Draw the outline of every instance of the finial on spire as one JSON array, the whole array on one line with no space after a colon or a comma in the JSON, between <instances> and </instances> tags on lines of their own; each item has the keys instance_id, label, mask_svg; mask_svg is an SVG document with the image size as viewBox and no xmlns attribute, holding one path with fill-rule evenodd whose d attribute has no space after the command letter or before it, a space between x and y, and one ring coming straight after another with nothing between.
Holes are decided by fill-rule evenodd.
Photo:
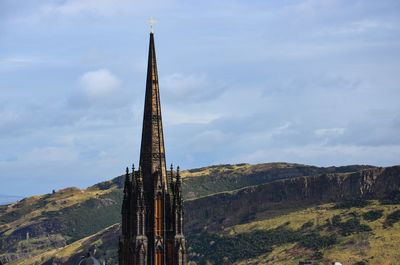
<instances>
[{"instance_id":1,"label":"finial on spire","mask_svg":"<svg viewBox=\"0 0 400 265\"><path fill-rule=\"evenodd\" d=\"M138 175L137 176L139 180L143 180L142 169L140 165L139 166L138 171Z\"/></svg>"},{"instance_id":2,"label":"finial on spire","mask_svg":"<svg viewBox=\"0 0 400 265\"><path fill-rule=\"evenodd\" d=\"M177 166L176 181L177 185L180 185L181 181L180 171L180 167L178 166Z\"/></svg>"},{"instance_id":3,"label":"finial on spire","mask_svg":"<svg viewBox=\"0 0 400 265\"><path fill-rule=\"evenodd\" d=\"M139 181L140 184L143 179L142 176L142 171L140 165L139 166L137 173L135 174L136 178L135 179Z\"/></svg>"},{"instance_id":4,"label":"finial on spire","mask_svg":"<svg viewBox=\"0 0 400 265\"><path fill-rule=\"evenodd\" d=\"M150 32L153 33L154 33L154 26L157 22L158 21L153 18L155 17L150 17L150 20L149 18L148 22L150 26Z\"/></svg>"},{"instance_id":5,"label":"finial on spire","mask_svg":"<svg viewBox=\"0 0 400 265\"><path fill-rule=\"evenodd\" d=\"M124 187L124 193L128 192L130 184L129 168L127 166L126 168L125 182Z\"/></svg>"}]
</instances>

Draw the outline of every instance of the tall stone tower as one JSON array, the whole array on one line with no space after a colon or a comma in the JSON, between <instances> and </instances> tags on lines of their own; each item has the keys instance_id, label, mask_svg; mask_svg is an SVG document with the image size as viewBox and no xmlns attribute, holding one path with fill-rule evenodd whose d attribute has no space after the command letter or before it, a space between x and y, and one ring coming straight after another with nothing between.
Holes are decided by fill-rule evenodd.
<instances>
[{"instance_id":1,"label":"tall stone tower","mask_svg":"<svg viewBox=\"0 0 400 265\"><path fill-rule=\"evenodd\" d=\"M131 175L127 167L124 188L124 195L122 209L122 224L119 245L119 265L186 265L186 245L183 227L183 207L179 166L175 172L172 167L167 173L165 154L158 77L154 39L154 34L150 32L150 39L143 123L139 170L132 169Z\"/></svg>"}]
</instances>

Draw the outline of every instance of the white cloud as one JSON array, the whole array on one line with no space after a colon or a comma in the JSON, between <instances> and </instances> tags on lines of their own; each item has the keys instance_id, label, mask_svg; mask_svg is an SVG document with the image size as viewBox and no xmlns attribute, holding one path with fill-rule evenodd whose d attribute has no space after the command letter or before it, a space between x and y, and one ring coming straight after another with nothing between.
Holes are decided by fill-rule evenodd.
<instances>
[{"instance_id":1,"label":"white cloud","mask_svg":"<svg viewBox=\"0 0 400 265\"><path fill-rule=\"evenodd\" d=\"M1 70L6 69L11 69L23 67L30 65L31 65L37 62L37 59L30 57L9 57L7 58L1 58L0 61L0 68Z\"/></svg>"},{"instance_id":2,"label":"white cloud","mask_svg":"<svg viewBox=\"0 0 400 265\"><path fill-rule=\"evenodd\" d=\"M268 161L279 161L303 163L322 166L358 164L386 165L388 166L400 163L397 159L400 155L399 145L387 146L386 147L380 146L373 147L369 146L339 145L332 146L320 145L305 145L300 148L296 147L277 148L259 149L260 150L240 154L232 161L239 162L243 162L258 163Z\"/></svg>"},{"instance_id":3,"label":"white cloud","mask_svg":"<svg viewBox=\"0 0 400 265\"><path fill-rule=\"evenodd\" d=\"M343 135L345 131L345 128L323 128L321 129L316 129L314 132L314 134L318 137L333 137Z\"/></svg>"},{"instance_id":4,"label":"white cloud","mask_svg":"<svg viewBox=\"0 0 400 265\"><path fill-rule=\"evenodd\" d=\"M59 162L68 163L72 161L77 161L79 157L78 158L78 153L74 148L68 147L47 146L49 147L44 147L36 148L27 153L22 155L21 160L27 162L36 163Z\"/></svg>"},{"instance_id":5,"label":"white cloud","mask_svg":"<svg viewBox=\"0 0 400 265\"><path fill-rule=\"evenodd\" d=\"M17 111L5 109L0 109L0 132L3 127L7 127L7 126L16 122L20 119L20 115Z\"/></svg>"},{"instance_id":6,"label":"white cloud","mask_svg":"<svg viewBox=\"0 0 400 265\"><path fill-rule=\"evenodd\" d=\"M160 82L168 98L174 98L172 99L195 101L195 102L200 101L207 100L215 98L219 95L224 91L224 86L219 82L209 80L205 74L193 74L185 75L181 73L174 73L162 77Z\"/></svg>"},{"instance_id":7,"label":"white cloud","mask_svg":"<svg viewBox=\"0 0 400 265\"><path fill-rule=\"evenodd\" d=\"M113 93L117 91L120 86L121 81L107 69L99 69L99 70L87 72L83 74L80 78L80 84L84 91L86 96L89 98L102 98L108 96Z\"/></svg>"},{"instance_id":8,"label":"white cloud","mask_svg":"<svg viewBox=\"0 0 400 265\"><path fill-rule=\"evenodd\" d=\"M219 118L219 115L216 113L208 113L192 111L188 112L183 110L179 111L174 109L166 109L165 113L167 114L163 117L165 124L171 125L188 124L207 124Z\"/></svg>"},{"instance_id":9,"label":"white cloud","mask_svg":"<svg viewBox=\"0 0 400 265\"><path fill-rule=\"evenodd\" d=\"M59 5L48 5L43 7L42 10L43 14L47 14L70 15L75 15L81 13L93 13L101 15L109 14L111 12L115 11L116 7L120 6L121 2L127 2L125 1L120 1L98 0L72 0L66 1Z\"/></svg>"},{"instance_id":10,"label":"white cloud","mask_svg":"<svg viewBox=\"0 0 400 265\"><path fill-rule=\"evenodd\" d=\"M46 64L47 65L62 64L63 62L64 61L44 57L32 56L8 56L10 57L6 57L0 58L0 72L11 71L18 70L22 68L33 67L33 66L37 67L38 65L42 65Z\"/></svg>"},{"instance_id":11,"label":"white cloud","mask_svg":"<svg viewBox=\"0 0 400 265\"><path fill-rule=\"evenodd\" d=\"M50 19L60 19L79 16L104 17L109 17L130 14L142 14L148 10L152 10L166 6L172 5L173 1L157 1L159 0L151 1L127 0L67 0L65 1L44 1L45 3L41 5L35 5L35 7L31 7L31 12L28 16L26 13L16 19L28 22L38 22Z\"/></svg>"},{"instance_id":12,"label":"white cloud","mask_svg":"<svg viewBox=\"0 0 400 265\"><path fill-rule=\"evenodd\" d=\"M367 19L369 20L363 20L353 21L348 23L344 25L339 25L335 27L322 31L321 33L326 34L338 35L343 34L358 34L365 33L372 30L390 30L395 29L398 27L393 23L388 21Z\"/></svg>"}]
</instances>

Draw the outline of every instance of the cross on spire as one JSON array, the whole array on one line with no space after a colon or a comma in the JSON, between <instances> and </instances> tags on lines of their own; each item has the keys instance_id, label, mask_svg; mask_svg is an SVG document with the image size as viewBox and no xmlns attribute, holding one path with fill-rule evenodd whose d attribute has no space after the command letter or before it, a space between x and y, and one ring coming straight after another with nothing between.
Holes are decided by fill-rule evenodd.
<instances>
[{"instance_id":1,"label":"cross on spire","mask_svg":"<svg viewBox=\"0 0 400 265\"><path fill-rule=\"evenodd\" d=\"M150 20L149 18L148 22L150 26L150 32L153 33L154 33L154 26L157 22L158 21L153 18L155 17L150 17Z\"/></svg>"}]
</instances>

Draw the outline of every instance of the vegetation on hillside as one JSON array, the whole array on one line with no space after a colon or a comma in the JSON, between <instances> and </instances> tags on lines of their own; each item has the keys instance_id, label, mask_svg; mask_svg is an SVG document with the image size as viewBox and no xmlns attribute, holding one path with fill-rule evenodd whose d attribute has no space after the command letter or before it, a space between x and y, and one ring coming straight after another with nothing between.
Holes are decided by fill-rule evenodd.
<instances>
[{"instance_id":1,"label":"vegetation on hillside","mask_svg":"<svg viewBox=\"0 0 400 265\"><path fill-rule=\"evenodd\" d=\"M387 218L398 214L400 205L383 205L376 201L369 201L368 206L358 208L337 209L335 205L327 204L287 214L273 218L232 227L226 230L226 234L236 235L246 233L253 233L257 231L266 231L279 229L284 223L287 230L290 230L300 237L294 242L287 242L280 245L274 245L272 250L260 255L255 255L251 258L246 258L232 263L242 265L246 264L259 265L270 264L279 265L296 264L300 261L313 261L317 264L329 264L335 261L339 261L343 264L356 264L361 261L367 264L394 264L400 259L400 255L397 250L398 242L400 242L400 221L389 227L385 226ZM382 213L382 216L373 220L365 220L365 216L371 213ZM322 242L318 235L324 236ZM303 239L308 239L305 245ZM198 264L203 264L201 260Z\"/></svg>"},{"instance_id":2,"label":"vegetation on hillside","mask_svg":"<svg viewBox=\"0 0 400 265\"><path fill-rule=\"evenodd\" d=\"M190 237L191 260L199 264L224 264L228 265L241 260L245 260L272 252L274 247L290 243L296 243L301 247L307 248L317 252L336 244L336 235L322 235L317 231L305 227L295 230L289 227L287 223L274 229L262 230L256 230L246 233L232 235L202 234Z\"/></svg>"},{"instance_id":3,"label":"vegetation on hillside","mask_svg":"<svg viewBox=\"0 0 400 265\"><path fill-rule=\"evenodd\" d=\"M191 230L186 233L188 240L191 264L277 264L297 264L299 260L314 260L323 264L338 259L347 264L369 261L383 262L383 254L390 258L400 259L394 251L400 239L400 227L399 192L394 191L378 201L354 198L332 204L318 205L318 201L303 207L293 207L288 211L277 207L272 217L256 211L251 212L251 216L244 216L239 222L218 226L220 230L207 230L208 220L199 219L199 234ZM109 264L116 264L117 254L118 231L115 225L120 219L123 176L115 179L95 185L85 190L73 188L66 189L50 194L28 198L14 204L0 207L0 259L9 260L8 264L50 264L54 258L65 264L72 264L90 248L95 245L106 254ZM302 165L278 163L255 165L242 164L234 165L223 165L184 171L184 188L186 198L193 198L255 185L254 190L271 181L288 178L301 176L337 172L351 172L370 167L359 166L320 168ZM229 220L233 216L219 216L221 220ZM227 195L226 199L236 199Z\"/></svg>"},{"instance_id":4,"label":"vegetation on hillside","mask_svg":"<svg viewBox=\"0 0 400 265\"><path fill-rule=\"evenodd\" d=\"M121 192L118 190L82 190L75 188L67 188L51 194L31 197L20 201L14 204L3 206L0 212L0 259L6 260L19 259L26 257L45 250L64 246L68 243L97 232L112 224L119 222L120 216Z\"/></svg>"},{"instance_id":5,"label":"vegetation on hillside","mask_svg":"<svg viewBox=\"0 0 400 265\"><path fill-rule=\"evenodd\" d=\"M389 263L398 260L400 256L397 252L397 245L400 239L400 223L395 222L389 227L385 227L386 219L397 215L400 210L400 205L383 205L376 201L369 201L369 206L358 208L337 209L334 204L326 204L282 215L272 218L230 227L219 233L210 233L188 234L188 247L191 265L220 265L229 264L242 265L246 264L259 265L268 264L281 265L296 264L300 261L310 260L320 264L328 264L334 261L340 261L344 264L360 264L364 262L368 264L388 262ZM35 264L35 261L44 261L49 260L75 262L78 257L83 255L87 250L96 245L100 253L106 252L108 263L116 265L118 232L117 227L113 226L97 234L80 240L56 251L52 250L38 255L34 258L13 264L28 265ZM383 215L374 221L365 219L371 212L379 212Z\"/></svg>"}]
</instances>

